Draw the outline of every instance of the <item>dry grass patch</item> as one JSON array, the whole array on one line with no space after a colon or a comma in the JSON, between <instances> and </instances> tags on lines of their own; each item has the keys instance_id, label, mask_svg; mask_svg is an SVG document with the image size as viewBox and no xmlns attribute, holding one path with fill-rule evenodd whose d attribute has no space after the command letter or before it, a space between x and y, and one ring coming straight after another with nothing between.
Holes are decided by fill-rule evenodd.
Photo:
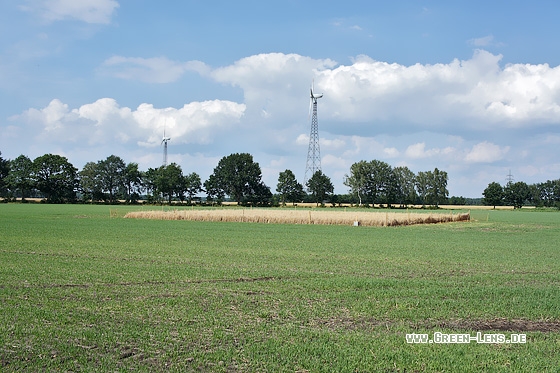
<instances>
[{"instance_id":1,"label":"dry grass patch","mask_svg":"<svg viewBox=\"0 0 560 373\"><path fill-rule=\"evenodd\" d=\"M408 213L336 211L288 210L234 209L221 209L219 210L184 210L162 211L140 211L127 213L124 218L142 218L147 219L230 222L274 223L283 224L303 224L381 226L393 226L466 221L470 221L470 213L455 213L451 212L447 214L437 213L430 214L422 213Z\"/></svg>"}]
</instances>

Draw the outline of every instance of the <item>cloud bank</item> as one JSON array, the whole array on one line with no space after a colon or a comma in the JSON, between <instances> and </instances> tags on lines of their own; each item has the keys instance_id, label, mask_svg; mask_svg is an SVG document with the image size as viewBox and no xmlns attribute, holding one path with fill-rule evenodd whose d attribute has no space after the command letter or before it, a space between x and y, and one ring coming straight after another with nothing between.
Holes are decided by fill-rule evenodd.
<instances>
[{"instance_id":1,"label":"cloud bank","mask_svg":"<svg viewBox=\"0 0 560 373\"><path fill-rule=\"evenodd\" d=\"M248 151L260 162L268 185L274 186L279 172L289 167L302 179L309 136L309 89L313 79L316 91L325 94L319 101L319 122L324 172L333 178L338 193L344 193L343 177L352 163L362 160L381 159L395 166L409 166L414 172L436 168L449 171L451 193L472 195L473 187L481 192L491 180L487 178L515 164L529 176L543 180L555 178L549 170L560 169L554 161L535 170L529 166L542 160L544 151L553 151L560 128L560 68L546 65L512 64L501 66L502 56L476 49L471 59L439 64L417 64L409 66L373 60L366 56L358 56L346 65L327 59L316 59L295 54L272 53L249 56L229 65L215 68L199 61L173 61L165 57L145 58L114 56L105 60L97 71L104 76L150 84L167 84L180 80L186 72L196 72L212 84L234 86L242 92L240 102L224 100L194 101L177 108L158 108L146 101L135 108L121 107L115 98L105 98L73 108L56 98L42 108L31 108L11 118L10 137L22 133L36 133L37 141L47 141L60 146L70 143L88 147L111 145L115 153L126 158L126 151L135 152L130 161L143 161L141 148L151 155L149 166L155 166L164 126L172 140L169 147L170 159L196 159L198 164L209 164L233 151ZM548 140L544 143L527 137L527 133L536 133ZM473 181L468 186L460 185L463 177L470 174Z\"/></svg>"},{"instance_id":2,"label":"cloud bank","mask_svg":"<svg viewBox=\"0 0 560 373\"><path fill-rule=\"evenodd\" d=\"M309 86L314 78L316 90L325 93L320 103L322 115L337 121L366 122L373 123L377 122L400 121L409 126L435 129L448 128L457 123L465 124L474 129L486 128L489 123L493 127L513 128L525 126L529 127L560 122L560 67L553 68L547 65L511 64L500 67L501 55L495 55L483 50L476 50L472 58L468 60L454 60L446 64L404 66L399 64L376 61L364 55L355 58L350 65L343 65L329 59L319 60L295 54L270 53L246 57L228 66L213 69L199 61L177 62L162 58L129 58L117 56L110 58L103 63L102 70L105 74L124 79L133 79L155 83L166 83L177 81L187 71L195 71L218 82L241 88L244 94L246 104L260 106L266 101L278 102L282 105L301 101L302 87ZM118 70L108 69L117 66Z\"/></svg>"},{"instance_id":3,"label":"cloud bank","mask_svg":"<svg viewBox=\"0 0 560 373\"><path fill-rule=\"evenodd\" d=\"M12 117L11 121L20 121L33 125L40 124L38 138L48 137L53 141L76 142L91 145L109 143L113 141L121 143L135 143L140 146L157 146L160 142L165 128L167 136L171 136L175 143L199 143L206 144L212 142L212 133L216 131L222 131L227 127L239 121L245 111L245 105L227 101L218 100L188 103L181 108L156 108L151 104L143 103L134 110L127 107L120 107L114 98L103 98L89 104L85 104L76 109L69 109L68 105L57 99L52 100L47 106L41 109L30 109L19 115Z\"/></svg>"}]
</instances>

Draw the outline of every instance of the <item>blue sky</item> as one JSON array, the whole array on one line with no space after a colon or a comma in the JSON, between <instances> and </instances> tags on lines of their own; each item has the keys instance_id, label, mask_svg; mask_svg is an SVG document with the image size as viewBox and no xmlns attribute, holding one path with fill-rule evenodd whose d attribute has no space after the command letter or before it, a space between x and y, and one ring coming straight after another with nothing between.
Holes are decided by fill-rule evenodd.
<instances>
[{"instance_id":1,"label":"blue sky","mask_svg":"<svg viewBox=\"0 0 560 373\"><path fill-rule=\"evenodd\" d=\"M0 145L3 158L13 159L22 154L33 158L48 153L64 155L80 170L87 161L98 161L114 154L145 169L162 163L161 139L164 126L169 137L169 161L179 163L185 173L196 171L206 180L221 157L236 152L250 152L262 168L264 181L274 192L279 172L289 168L303 182L309 134L309 87L314 79L315 90L324 94L318 107L323 171L332 178L336 193L347 193L343 180L353 162L376 159L417 172L438 168L448 172L450 195L478 197L492 180L504 184L510 169L516 181L531 183L560 178L560 49L556 24L560 3L545 0L534 3L515 1L408 1L390 2L368 1L323 2L295 1L271 2L253 1L40 0L2 1L0 9Z\"/></svg>"}]
</instances>

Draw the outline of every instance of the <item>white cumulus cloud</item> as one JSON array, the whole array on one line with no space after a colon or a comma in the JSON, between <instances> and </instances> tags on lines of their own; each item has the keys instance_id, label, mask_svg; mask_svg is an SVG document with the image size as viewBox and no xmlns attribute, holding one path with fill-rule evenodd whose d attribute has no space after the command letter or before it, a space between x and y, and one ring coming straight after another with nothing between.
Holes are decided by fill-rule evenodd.
<instances>
[{"instance_id":1,"label":"white cumulus cloud","mask_svg":"<svg viewBox=\"0 0 560 373\"><path fill-rule=\"evenodd\" d=\"M366 56L358 56L351 65L341 65L332 69L323 69L317 73L316 84L324 91L323 106L329 116L341 121L346 120L360 122L398 121L409 127L438 128L448 127L449 123L461 123L475 129L487 123L506 127L535 126L542 122L560 124L560 68L546 65L509 64L504 69L500 65L501 56L478 49L470 60L455 60L447 64L424 65L420 64L409 66L372 60Z\"/></svg>"},{"instance_id":2,"label":"white cumulus cloud","mask_svg":"<svg viewBox=\"0 0 560 373\"><path fill-rule=\"evenodd\" d=\"M125 107L120 107L114 98L103 98L89 104L85 104L77 108L70 110L68 106L57 99L52 100L46 108L38 109L32 108L25 111L20 115L9 118L13 121L20 121L31 124L38 123L42 124L42 130L38 137L48 136L53 142L82 142L86 144L100 144L115 141L120 143L135 142L139 145L148 146L157 146L160 142L165 127L167 136L171 136L175 143L210 143L219 129L223 129L236 122L244 115L245 105L229 101L216 100L200 102L193 102L186 104L181 108L156 108L151 104L143 103L135 110Z\"/></svg>"},{"instance_id":3,"label":"white cumulus cloud","mask_svg":"<svg viewBox=\"0 0 560 373\"><path fill-rule=\"evenodd\" d=\"M418 143L408 146L405 152L405 156L412 159L416 159L427 158L436 156L441 155L447 155L453 152L454 148L450 147L440 148L436 148L426 149L426 145L423 141L422 143Z\"/></svg>"},{"instance_id":4,"label":"white cumulus cloud","mask_svg":"<svg viewBox=\"0 0 560 373\"><path fill-rule=\"evenodd\" d=\"M390 158L394 158L398 156L400 154L397 148L392 147L390 148L384 148L383 151L386 157Z\"/></svg>"},{"instance_id":5,"label":"white cumulus cloud","mask_svg":"<svg viewBox=\"0 0 560 373\"><path fill-rule=\"evenodd\" d=\"M176 81L187 71L195 71L220 83L242 88L248 113L272 121L282 118L302 118L309 106L308 92L313 78L316 92L325 93L318 105L319 123L327 119L336 122L356 123L356 126L330 126L330 130L341 133L370 136L380 130L389 133L405 129L444 130L452 135L466 129L532 127L541 125L560 124L560 67L551 67L546 64L511 64L500 67L501 56L478 49L469 60L454 60L448 63L404 65L373 60L367 56L357 56L349 65L339 64L329 59L316 59L296 54L273 53L253 55L239 60L230 65L213 69L200 61L172 61L165 57L143 58L114 56L106 60L98 69L103 73L120 78L155 83L168 83ZM379 123L396 123L400 124L380 127Z\"/></svg>"},{"instance_id":6,"label":"white cumulus cloud","mask_svg":"<svg viewBox=\"0 0 560 373\"><path fill-rule=\"evenodd\" d=\"M309 141L309 136L305 134L299 134L295 141L297 145L308 145Z\"/></svg>"},{"instance_id":7,"label":"white cumulus cloud","mask_svg":"<svg viewBox=\"0 0 560 373\"><path fill-rule=\"evenodd\" d=\"M511 149L507 146L503 147L486 141L477 144L473 146L464 159L468 162L475 163L491 163L503 159L504 155Z\"/></svg>"},{"instance_id":8,"label":"white cumulus cloud","mask_svg":"<svg viewBox=\"0 0 560 373\"><path fill-rule=\"evenodd\" d=\"M332 139L320 138L320 146L325 148L338 149L342 149L346 144L344 140L336 138L337 139Z\"/></svg>"},{"instance_id":9,"label":"white cumulus cloud","mask_svg":"<svg viewBox=\"0 0 560 373\"><path fill-rule=\"evenodd\" d=\"M120 5L116 0L27 0L26 5L21 6L22 10L38 13L45 20L49 22L70 19L74 19L93 24L107 24L111 22L111 18L113 14Z\"/></svg>"}]
</instances>

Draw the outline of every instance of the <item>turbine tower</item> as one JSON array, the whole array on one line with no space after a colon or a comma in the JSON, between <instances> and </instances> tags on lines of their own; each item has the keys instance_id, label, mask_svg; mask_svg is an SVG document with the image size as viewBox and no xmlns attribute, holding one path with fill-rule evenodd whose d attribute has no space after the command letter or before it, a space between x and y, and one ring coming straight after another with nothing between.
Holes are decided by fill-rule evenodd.
<instances>
[{"instance_id":1,"label":"turbine tower","mask_svg":"<svg viewBox=\"0 0 560 373\"><path fill-rule=\"evenodd\" d=\"M321 161L318 129L317 106L317 100L323 97L323 94L315 94L313 88L313 83L311 87L310 104L309 110L311 113L311 105L313 108L313 113L311 119L311 126L307 159L304 181L304 188L309 178L311 178L316 171L321 170Z\"/></svg>"},{"instance_id":2,"label":"turbine tower","mask_svg":"<svg viewBox=\"0 0 560 373\"><path fill-rule=\"evenodd\" d=\"M166 137L165 132L165 124L164 127L163 136L162 140L161 145L163 145L163 166L166 167L167 165L167 152L168 142L171 138L170 137Z\"/></svg>"}]
</instances>

